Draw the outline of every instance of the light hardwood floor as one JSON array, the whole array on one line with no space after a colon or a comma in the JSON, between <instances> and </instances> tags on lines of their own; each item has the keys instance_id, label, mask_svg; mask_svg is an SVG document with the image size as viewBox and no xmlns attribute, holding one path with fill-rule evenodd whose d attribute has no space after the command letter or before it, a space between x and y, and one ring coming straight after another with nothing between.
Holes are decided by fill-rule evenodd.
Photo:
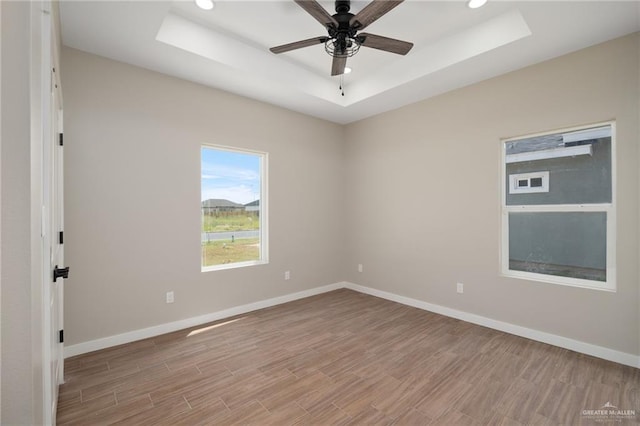
<instances>
[{"instance_id":1,"label":"light hardwood floor","mask_svg":"<svg viewBox=\"0 0 640 426\"><path fill-rule=\"evenodd\" d=\"M60 390L57 424L195 425L242 424L270 425L395 424L422 425L493 424L603 424L582 414L584 410L600 410L607 402L623 410L636 410L637 416L615 424L637 424L640 420L640 370L558 348L352 291L339 290L205 325L72 358L65 360L66 382Z\"/></svg>"}]
</instances>

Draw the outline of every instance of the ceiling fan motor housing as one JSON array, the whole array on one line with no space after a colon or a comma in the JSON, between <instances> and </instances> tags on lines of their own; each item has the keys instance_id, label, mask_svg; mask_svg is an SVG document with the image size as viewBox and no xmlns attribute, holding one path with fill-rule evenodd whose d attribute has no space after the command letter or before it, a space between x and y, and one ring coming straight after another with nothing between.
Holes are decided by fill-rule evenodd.
<instances>
[{"instance_id":1,"label":"ceiling fan motor housing","mask_svg":"<svg viewBox=\"0 0 640 426\"><path fill-rule=\"evenodd\" d=\"M335 7L336 13L332 16L338 24L338 27L328 26L327 29L331 40L327 41L325 48L331 56L347 57L352 56L358 51L359 45L355 38L357 31L350 23L351 19L354 15L349 12L350 8L350 0L335 0Z\"/></svg>"},{"instance_id":2,"label":"ceiling fan motor housing","mask_svg":"<svg viewBox=\"0 0 640 426\"><path fill-rule=\"evenodd\" d=\"M350 8L350 0L338 0L335 2L336 6L336 11L337 13L332 16L338 24L337 28L332 25L327 27L330 36L335 37L337 34L342 33L352 38L356 33L357 29L352 26L350 22L354 14L349 12Z\"/></svg>"}]
</instances>

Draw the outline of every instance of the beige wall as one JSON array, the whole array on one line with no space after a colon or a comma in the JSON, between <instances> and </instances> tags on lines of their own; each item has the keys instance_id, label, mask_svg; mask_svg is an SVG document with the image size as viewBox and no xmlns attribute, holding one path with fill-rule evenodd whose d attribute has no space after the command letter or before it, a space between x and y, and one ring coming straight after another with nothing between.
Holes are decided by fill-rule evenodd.
<instances>
[{"instance_id":1,"label":"beige wall","mask_svg":"<svg viewBox=\"0 0 640 426\"><path fill-rule=\"evenodd\" d=\"M346 279L355 283L506 322L633 354L640 354L638 244L640 219L638 209L639 181L639 35L635 34L452 92L346 126L346 186L349 238ZM617 242L618 290L614 293L504 278L499 275L500 203L500 138L602 121L617 120L618 237ZM456 294L456 281L466 284L464 295ZM357 273L357 263L364 264L364 273Z\"/></svg>"},{"instance_id":2,"label":"beige wall","mask_svg":"<svg viewBox=\"0 0 640 426\"><path fill-rule=\"evenodd\" d=\"M67 344L74 344L187 318L343 280L553 334L633 354L640 354L638 267L640 162L639 141L639 37L635 34L349 125L339 126L243 98L70 49L63 49L66 159L66 254L72 273L65 285L65 313ZM612 293L504 278L499 273L500 185L500 138L607 120L617 120L618 242L618 292ZM201 274L199 266L199 144L214 143L267 151L270 155L270 265ZM175 290L176 303L164 304L164 292ZM465 283L465 294L455 294L456 281ZM292 281L283 281L283 270L292 270ZM364 264L364 273L357 273L357 263Z\"/></svg>"},{"instance_id":3,"label":"beige wall","mask_svg":"<svg viewBox=\"0 0 640 426\"><path fill-rule=\"evenodd\" d=\"M0 424L28 424L33 422L32 404L35 396L31 381L32 377L31 362L32 357L31 276L30 231L30 137L29 70L30 10L28 2L2 2L2 116L1 179L2 211L1 225L2 231L1 253L2 307L2 416Z\"/></svg>"},{"instance_id":4,"label":"beige wall","mask_svg":"<svg viewBox=\"0 0 640 426\"><path fill-rule=\"evenodd\" d=\"M42 424L44 420L43 341L43 278L42 267L43 257L41 235L42 213L42 104L41 53L42 10L38 4L27 2L0 2L2 24L1 51L1 151L1 227L0 278L2 283L1 312L2 363L1 368L1 424Z\"/></svg>"},{"instance_id":5,"label":"beige wall","mask_svg":"<svg viewBox=\"0 0 640 426\"><path fill-rule=\"evenodd\" d=\"M344 275L339 265L344 255L344 158L343 127L331 123L71 49L64 48L62 66L65 103L65 254L71 273L65 284L65 343L69 345L196 316L341 281ZM269 152L269 265L200 273L200 148L203 143L218 144ZM175 291L175 304L165 304L165 291ZM284 281L284 270L291 270L291 280Z\"/></svg>"}]
</instances>

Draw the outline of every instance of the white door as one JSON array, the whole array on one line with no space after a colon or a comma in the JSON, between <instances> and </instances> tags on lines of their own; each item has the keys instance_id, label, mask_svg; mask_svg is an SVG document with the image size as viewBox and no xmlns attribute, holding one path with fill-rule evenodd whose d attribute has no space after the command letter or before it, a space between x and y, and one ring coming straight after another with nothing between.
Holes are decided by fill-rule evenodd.
<instances>
[{"instance_id":1,"label":"white door","mask_svg":"<svg viewBox=\"0 0 640 426\"><path fill-rule=\"evenodd\" d=\"M61 335L63 316L63 284L64 278L56 275L64 275L63 206L63 159L62 130L62 99L59 72L56 68L59 63L55 35L52 31L50 7L50 2L46 1L39 4L43 7L41 32L42 40L41 50L42 82L42 122L43 132L42 173L43 221L42 225L43 281L43 359L44 423L53 425L56 421L58 387L63 381L63 345L61 341Z\"/></svg>"},{"instance_id":2,"label":"white door","mask_svg":"<svg viewBox=\"0 0 640 426\"><path fill-rule=\"evenodd\" d=\"M64 264L63 190L63 175L62 112L60 101L59 84L54 83L52 94L52 133L54 138L51 169L51 190L51 224L52 236L50 240L50 270L51 284L49 298L49 308L51 347L51 379L52 401L52 416L56 414L58 387L63 381L63 295L63 282L68 270ZM61 275L54 278L54 274Z\"/></svg>"}]
</instances>

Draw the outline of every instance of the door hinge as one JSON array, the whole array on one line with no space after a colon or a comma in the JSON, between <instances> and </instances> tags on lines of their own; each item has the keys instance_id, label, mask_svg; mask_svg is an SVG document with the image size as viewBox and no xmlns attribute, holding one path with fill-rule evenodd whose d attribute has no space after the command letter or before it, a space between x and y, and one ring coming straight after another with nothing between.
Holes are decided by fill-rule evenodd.
<instances>
[{"instance_id":1,"label":"door hinge","mask_svg":"<svg viewBox=\"0 0 640 426\"><path fill-rule=\"evenodd\" d=\"M63 146L63 133L59 133L59 145L62 146Z\"/></svg>"},{"instance_id":2,"label":"door hinge","mask_svg":"<svg viewBox=\"0 0 640 426\"><path fill-rule=\"evenodd\" d=\"M59 244L64 244L64 235L63 231L60 231L59 234Z\"/></svg>"},{"instance_id":3,"label":"door hinge","mask_svg":"<svg viewBox=\"0 0 640 426\"><path fill-rule=\"evenodd\" d=\"M67 279L69 275L69 267L63 268L58 268L58 265L56 265L53 271L53 283L57 282L57 279L60 278Z\"/></svg>"},{"instance_id":4,"label":"door hinge","mask_svg":"<svg viewBox=\"0 0 640 426\"><path fill-rule=\"evenodd\" d=\"M60 330L59 331L59 343L64 343L64 330L62 329Z\"/></svg>"}]
</instances>

